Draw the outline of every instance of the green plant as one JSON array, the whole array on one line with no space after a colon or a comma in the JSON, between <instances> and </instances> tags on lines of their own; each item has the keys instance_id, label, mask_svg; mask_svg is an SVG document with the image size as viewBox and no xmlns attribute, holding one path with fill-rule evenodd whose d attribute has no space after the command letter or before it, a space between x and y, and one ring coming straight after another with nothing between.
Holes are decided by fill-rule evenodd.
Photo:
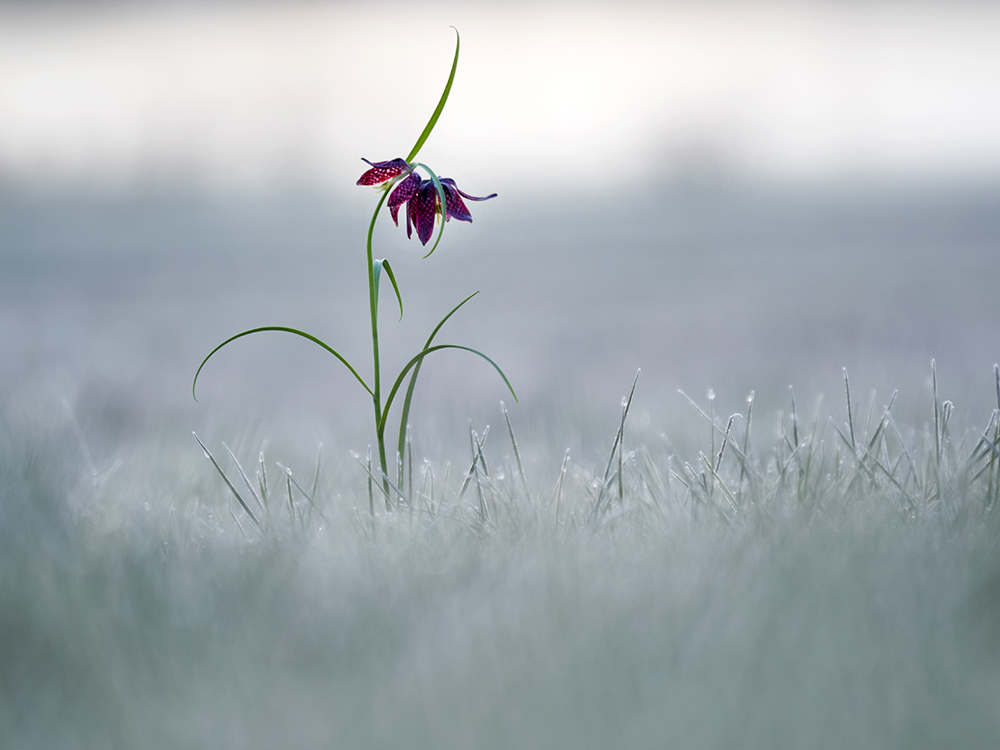
<instances>
[{"instance_id":1,"label":"green plant","mask_svg":"<svg viewBox=\"0 0 1000 750\"><path fill-rule=\"evenodd\" d=\"M374 258L372 244L375 225L382 207L388 205L392 220L398 225L398 213L401 206L406 208L405 221L409 238L414 228L422 245L426 245L438 225L437 239L425 257L433 253L440 242L445 225L450 219L471 222L471 215L462 198L481 202L497 195L475 197L461 191L452 179L440 177L426 165L413 161L433 130L450 95L459 59L460 37L456 28L456 48L450 74L437 106L407 157L372 163L365 160L370 166L356 184L374 186L381 194L370 222L366 243L373 366L370 384L343 355L320 338L301 330L283 326L266 326L247 330L230 337L214 348L199 365L192 382L192 394L195 398L198 379L207 362L222 348L242 337L267 331L289 333L306 339L321 347L345 365L361 386L372 398L382 489L388 502L390 487L385 440L389 411L401 387L407 383L399 420L397 455L401 461L406 445L406 432L414 388L424 359L430 353L447 349L463 350L483 358L496 370L516 400L516 395L507 377L493 360L477 349L457 344L434 344L435 338L445 322L479 292L468 295L445 315L434 328L421 349L400 370L383 400L378 327L378 308L380 283L383 272L392 284L402 318L403 304L399 286L388 260ZM421 177L418 170L425 171L427 178Z\"/></svg>"}]
</instances>

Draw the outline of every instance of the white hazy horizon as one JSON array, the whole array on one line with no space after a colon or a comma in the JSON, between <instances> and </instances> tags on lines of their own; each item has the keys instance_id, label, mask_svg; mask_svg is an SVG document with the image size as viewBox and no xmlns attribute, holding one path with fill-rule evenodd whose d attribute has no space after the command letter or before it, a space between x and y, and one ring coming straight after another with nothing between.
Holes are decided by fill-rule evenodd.
<instances>
[{"instance_id":1,"label":"white hazy horizon","mask_svg":"<svg viewBox=\"0 0 1000 750\"><path fill-rule=\"evenodd\" d=\"M794 181L862 179L992 181L1000 173L1000 5L768 3L656 4L426 5L416 14L406 5L296 4L0 7L0 180L119 188L161 179L220 189L262 189L291 182L350 187L363 166L358 158L384 159L406 155L443 88L453 49L452 24L462 30L462 56L451 100L421 158L445 174L459 175L467 189L556 189L570 194L677 177Z\"/></svg>"}]
</instances>

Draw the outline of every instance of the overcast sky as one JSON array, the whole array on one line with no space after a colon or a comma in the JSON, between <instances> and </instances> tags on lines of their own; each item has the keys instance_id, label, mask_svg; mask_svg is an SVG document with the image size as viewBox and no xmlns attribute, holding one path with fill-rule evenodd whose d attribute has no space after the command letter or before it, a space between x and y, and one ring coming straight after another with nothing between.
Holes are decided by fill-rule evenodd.
<instances>
[{"instance_id":1,"label":"overcast sky","mask_svg":"<svg viewBox=\"0 0 1000 750\"><path fill-rule=\"evenodd\" d=\"M450 104L421 158L441 172L462 175L466 185L489 173L490 190L514 183L572 194L681 175L806 182L852 179L969 181L1000 178L1000 4L749 3L651 4L549 3L355 5L311 3L274 4L66 6L0 5L0 180L121 187L145 180L175 180L220 189L256 189L301 182L349 188L359 170L359 158L384 159L405 155L426 121L446 78L454 41L451 23L462 31L462 58Z\"/></svg>"}]
</instances>

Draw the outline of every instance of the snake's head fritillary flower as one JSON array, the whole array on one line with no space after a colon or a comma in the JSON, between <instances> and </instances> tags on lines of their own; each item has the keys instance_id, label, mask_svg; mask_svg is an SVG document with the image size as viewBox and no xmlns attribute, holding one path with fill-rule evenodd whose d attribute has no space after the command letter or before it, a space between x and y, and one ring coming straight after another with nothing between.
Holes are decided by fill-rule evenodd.
<instances>
[{"instance_id":1,"label":"snake's head fritillary flower","mask_svg":"<svg viewBox=\"0 0 1000 750\"><path fill-rule=\"evenodd\" d=\"M443 214L445 222L451 219L468 222L472 221L471 213L463 200L482 201L496 197L496 193L481 197L472 196L459 189L452 178L439 178L445 198L445 204L443 212L438 191L432 180L421 180L412 190L412 194L407 200L407 233L410 238L412 229L416 229L418 238L423 246L427 244L433 234L436 218Z\"/></svg>"},{"instance_id":2,"label":"snake's head fritillary flower","mask_svg":"<svg viewBox=\"0 0 1000 750\"><path fill-rule=\"evenodd\" d=\"M421 178L414 169L416 165L412 166L404 159L399 158L376 163L363 159L371 166L358 181L358 185L373 186L392 191L388 198L388 207L394 223L398 226L398 215L400 207L405 205L407 210L406 220L407 234L411 238L414 228L422 245L426 245L432 236L437 217L442 214L446 222L452 218L467 222L472 222L471 213L463 200L482 201L496 197L496 193L481 197L470 195L460 190L452 178L439 178L444 197L444 207L442 211L441 198L433 180Z\"/></svg>"}]
</instances>

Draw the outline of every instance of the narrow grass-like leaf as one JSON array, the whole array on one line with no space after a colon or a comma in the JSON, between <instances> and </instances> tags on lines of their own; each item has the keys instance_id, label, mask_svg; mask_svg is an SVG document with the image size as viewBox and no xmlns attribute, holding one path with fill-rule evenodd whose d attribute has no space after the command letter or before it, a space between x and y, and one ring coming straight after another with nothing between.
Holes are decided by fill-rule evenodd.
<instances>
[{"instance_id":1,"label":"narrow grass-like leaf","mask_svg":"<svg viewBox=\"0 0 1000 750\"><path fill-rule=\"evenodd\" d=\"M366 468L368 475L368 492L370 516L374 524L373 486L372 485L373 479L372 470L372 452L370 444L367 449L366 464Z\"/></svg>"},{"instance_id":2,"label":"narrow grass-like leaf","mask_svg":"<svg viewBox=\"0 0 1000 750\"><path fill-rule=\"evenodd\" d=\"M710 439L711 443L710 454L715 455L715 434L716 430L715 415L715 394L714 389L710 388L708 390L707 396L710 406L710 419L713 429L710 430Z\"/></svg>"},{"instance_id":3,"label":"narrow grass-like leaf","mask_svg":"<svg viewBox=\"0 0 1000 750\"><path fill-rule=\"evenodd\" d=\"M856 447L850 391L849 380L847 369L843 367L843 374L845 385L848 415L848 423L850 438L849 446L856 455Z\"/></svg>"},{"instance_id":4,"label":"narrow grass-like leaf","mask_svg":"<svg viewBox=\"0 0 1000 750\"><path fill-rule=\"evenodd\" d=\"M381 420L378 427L379 433L384 433L385 425L390 406L407 373L420 362L430 353L446 349L454 349L467 351L476 355L487 361L498 373L517 402L517 396L507 377L499 366L489 357L483 353L473 348L460 345L444 344L427 347L409 361L400 372L384 404Z\"/></svg>"},{"instance_id":5,"label":"narrow grass-like leaf","mask_svg":"<svg viewBox=\"0 0 1000 750\"><path fill-rule=\"evenodd\" d=\"M370 478L377 483L384 483L379 485L380 490L386 494L387 502L387 510L391 501L386 491L386 486L394 491L402 502L408 502L406 498L396 484L392 482L386 474L380 470L381 478L377 477L370 468L365 465L361 460L355 453L355 457L358 462L365 470Z\"/></svg>"},{"instance_id":6,"label":"narrow grass-like leaf","mask_svg":"<svg viewBox=\"0 0 1000 750\"><path fill-rule=\"evenodd\" d=\"M488 523L488 509L486 505L482 484L480 479L478 466L481 462L485 470L485 463L482 456L482 444L479 440L477 434L470 424L470 441L473 453L473 463L472 461L473 472L476 478L477 491L479 502L479 510L480 520L484 525Z\"/></svg>"},{"instance_id":7,"label":"narrow grass-like leaf","mask_svg":"<svg viewBox=\"0 0 1000 750\"><path fill-rule=\"evenodd\" d=\"M413 463L411 435L409 427L407 426L405 440L405 454L407 462L407 487L408 497L412 508L413 506Z\"/></svg>"},{"instance_id":8,"label":"narrow grass-like leaf","mask_svg":"<svg viewBox=\"0 0 1000 750\"><path fill-rule=\"evenodd\" d=\"M224 347L236 340L252 334L271 331L288 333L299 336L315 343L334 356L345 365L363 387L370 395L374 395L372 390L349 362L339 353L317 337L297 329L279 326L265 326L244 331L227 339L217 346L206 356L197 369L192 384L192 394L196 402L196 384L202 370L211 357Z\"/></svg>"},{"instance_id":9,"label":"narrow grass-like leaf","mask_svg":"<svg viewBox=\"0 0 1000 750\"><path fill-rule=\"evenodd\" d=\"M557 530L559 526L559 516L563 484L570 456L570 450L568 447L565 453L560 472L556 488L555 497L555 524Z\"/></svg>"},{"instance_id":10,"label":"narrow grass-like leaf","mask_svg":"<svg viewBox=\"0 0 1000 750\"><path fill-rule=\"evenodd\" d=\"M397 485L402 489L404 485L403 478L404 456L397 451L396 456Z\"/></svg>"},{"instance_id":11,"label":"narrow grass-like leaf","mask_svg":"<svg viewBox=\"0 0 1000 750\"><path fill-rule=\"evenodd\" d=\"M401 413L397 448L400 452L405 449L404 441L409 418L410 408L416 382L422 365L421 361L413 369L406 392ZM437 334L449 318L475 296L479 294L479 290L469 295L454 307L438 322L425 343L423 349L429 348Z\"/></svg>"},{"instance_id":12,"label":"narrow grass-like leaf","mask_svg":"<svg viewBox=\"0 0 1000 750\"><path fill-rule=\"evenodd\" d=\"M515 456L526 499L530 499L530 494L528 490L522 464L520 457L518 448L506 407L501 399L500 405L507 425Z\"/></svg>"},{"instance_id":13,"label":"narrow grass-like leaf","mask_svg":"<svg viewBox=\"0 0 1000 750\"><path fill-rule=\"evenodd\" d=\"M290 517L293 523L295 521L296 515L292 489L291 478L290 474L286 474L286 484L287 500L289 509ZM300 515L300 521L301 519L301 513Z\"/></svg>"},{"instance_id":14,"label":"narrow grass-like leaf","mask_svg":"<svg viewBox=\"0 0 1000 750\"><path fill-rule=\"evenodd\" d=\"M793 430L793 442L795 447L799 446L798 428L798 424L794 394L794 388L789 384L789 391L791 402L791 414Z\"/></svg>"},{"instance_id":15,"label":"narrow grass-like leaf","mask_svg":"<svg viewBox=\"0 0 1000 750\"><path fill-rule=\"evenodd\" d=\"M303 496L307 501L313 510L325 521L327 520L325 516L316 504L313 496L304 489L297 481L294 477L291 469L277 462L277 466L285 473L287 479Z\"/></svg>"},{"instance_id":16,"label":"narrow grass-like leaf","mask_svg":"<svg viewBox=\"0 0 1000 750\"><path fill-rule=\"evenodd\" d=\"M428 516L433 520L435 517L435 499L434 476L432 465L429 460L425 459L424 462L422 479L420 492L420 496L424 501L424 507L426 507Z\"/></svg>"},{"instance_id":17,"label":"narrow grass-like leaf","mask_svg":"<svg viewBox=\"0 0 1000 750\"><path fill-rule=\"evenodd\" d=\"M254 499L262 510L266 509L264 504L254 488L239 462L227 444L223 442L223 446L237 467L239 473Z\"/></svg>"},{"instance_id":18,"label":"narrow grass-like leaf","mask_svg":"<svg viewBox=\"0 0 1000 750\"><path fill-rule=\"evenodd\" d=\"M936 367L935 359L931 359L932 381L932 386L935 441L936 458L938 466L940 465L941 455L940 409L938 394Z\"/></svg>"},{"instance_id":19,"label":"narrow grass-like leaf","mask_svg":"<svg viewBox=\"0 0 1000 750\"><path fill-rule=\"evenodd\" d=\"M641 466L644 471L642 478L655 507L661 508L661 500L665 492L663 481L653 459L645 445L640 445L640 452Z\"/></svg>"},{"instance_id":20,"label":"narrow grass-like leaf","mask_svg":"<svg viewBox=\"0 0 1000 750\"><path fill-rule=\"evenodd\" d=\"M985 440L984 445L995 455L1000 456L1000 450L997 446L993 441L989 439L988 434L984 433L983 437Z\"/></svg>"},{"instance_id":21,"label":"narrow grass-like leaf","mask_svg":"<svg viewBox=\"0 0 1000 750\"><path fill-rule=\"evenodd\" d=\"M614 459L615 454L623 437L623 431L634 393L641 370L637 370L630 392L629 396L623 400L622 416L618 432L614 441L604 475L604 481L607 481Z\"/></svg>"},{"instance_id":22,"label":"narrow grass-like leaf","mask_svg":"<svg viewBox=\"0 0 1000 750\"><path fill-rule=\"evenodd\" d=\"M720 488L725 496L734 512L738 511L738 507L733 493L729 488L713 466L709 457L702 454L701 458L703 462L715 481L713 485L717 484Z\"/></svg>"},{"instance_id":23,"label":"narrow grass-like leaf","mask_svg":"<svg viewBox=\"0 0 1000 750\"><path fill-rule=\"evenodd\" d=\"M465 492L471 479L475 475L478 456L481 453L482 447L485 443L489 433L490 428L488 424L483 433L482 438L477 440L478 444L477 448L473 450L473 462L464 479L458 495L460 500ZM470 434L471 432L471 423L470 425Z\"/></svg>"},{"instance_id":24,"label":"narrow grass-like leaf","mask_svg":"<svg viewBox=\"0 0 1000 750\"><path fill-rule=\"evenodd\" d=\"M618 431L615 438L604 474L600 492L588 519L591 521L596 517L600 509L608 484L609 478L616 454L616 451L620 451L621 442L623 438L624 427L641 370L640 368L636 374L628 398L623 400L622 415Z\"/></svg>"},{"instance_id":25,"label":"narrow grass-like leaf","mask_svg":"<svg viewBox=\"0 0 1000 750\"><path fill-rule=\"evenodd\" d=\"M717 424L715 422L712 417L708 414L689 396L683 391L683 390L678 389L678 393L685 398L690 405L696 410L703 419L711 425L713 430L720 435L724 435L724 430ZM713 439L713 446L714 444L714 437Z\"/></svg>"},{"instance_id":26,"label":"narrow grass-like leaf","mask_svg":"<svg viewBox=\"0 0 1000 750\"><path fill-rule=\"evenodd\" d=\"M988 450L983 445L990 430L994 428L995 421L1000 413L997 409L994 409L983 434L985 436L979 440L969 457L968 463L976 463L989 454Z\"/></svg>"},{"instance_id":27,"label":"narrow grass-like leaf","mask_svg":"<svg viewBox=\"0 0 1000 750\"><path fill-rule=\"evenodd\" d=\"M764 476L756 466L749 461L745 448L748 444L750 419L752 412L754 395L752 391L748 399L748 431L745 436L744 449L738 448L735 442L731 442L729 448L741 462L741 466L758 484L764 482ZM678 389L678 393L693 407L704 420L710 424L715 432L724 436L724 431L719 425L714 423L713 419L689 396L683 390ZM671 472L672 476L680 478L676 472Z\"/></svg>"},{"instance_id":28,"label":"narrow grass-like leaf","mask_svg":"<svg viewBox=\"0 0 1000 750\"><path fill-rule=\"evenodd\" d=\"M323 444L321 442L318 447L315 473L314 474L314 479L311 492L311 495L314 499L316 496L320 474Z\"/></svg>"},{"instance_id":29,"label":"narrow grass-like leaf","mask_svg":"<svg viewBox=\"0 0 1000 750\"><path fill-rule=\"evenodd\" d=\"M355 455L355 458L365 471L369 478L370 486L373 481L385 497L386 511L391 510L391 498L387 491L389 487L396 488L389 479L383 475L384 483L376 476L371 466L370 447L369 448L368 466L361 460L360 456Z\"/></svg>"},{"instance_id":30,"label":"narrow grass-like leaf","mask_svg":"<svg viewBox=\"0 0 1000 750\"><path fill-rule=\"evenodd\" d=\"M268 500L268 485L263 450L259 454L258 482L262 499L266 507Z\"/></svg>"},{"instance_id":31,"label":"narrow grass-like leaf","mask_svg":"<svg viewBox=\"0 0 1000 750\"><path fill-rule=\"evenodd\" d=\"M405 160L411 164L433 130L444 108L449 96L457 69L460 49L460 36L457 28L453 27L456 33L456 47L453 62L449 76L443 92L439 101L427 124L413 147L407 156Z\"/></svg>"},{"instance_id":32,"label":"narrow grass-like leaf","mask_svg":"<svg viewBox=\"0 0 1000 750\"><path fill-rule=\"evenodd\" d=\"M618 490L619 504L624 503L623 470L623 436L624 424L628 408L628 402L623 401L623 411L621 431L622 437L618 442Z\"/></svg>"},{"instance_id":33,"label":"narrow grass-like leaf","mask_svg":"<svg viewBox=\"0 0 1000 750\"><path fill-rule=\"evenodd\" d=\"M373 276L375 291L376 305L378 301L380 278L381 272L384 270L392 285L398 302L400 313L400 321L403 316L403 305L399 288L388 260L384 259L373 261Z\"/></svg>"},{"instance_id":34,"label":"narrow grass-like leaf","mask_svg":"<svg viewBox=\"0 0 1000 750\"><path fill-rule=\"evenodd\" d=\"M247 514L258 528L260 528L260 521L249 507L233 484L218 463L212 454L200 439L194 431L193 434L195 438L217 471L224 480L229 489L236 498Z\"/></svg>"},{"instance_id":35,"label":"narrow grass-like leaf","mask_svg":"<svg viewBox=\"0 0 1000 750\"><path fill-rule=\"evenodd\" d=\"M744 438L743 449L743 454L747 455L750 436L750 432L752 420L752 414L755 392L751 391L747 399L748 404L746 429ZM745 463L741 461L741 466L739 484L741 488L742 483L745 473Z\"/></svg>"},{"instance_id":36,"label":"narrow grass-like leaf","mask_svg":"<svg viewBox=\"0 0 1000 750\"><path fill-rule=\"evenodd\" d=\"M906 458L915 487L918 494L922 493L921 485L919 479L919 473L917 467L895 422L891 414L888 414L888 421L899 443L903 456Z\"/></svg>"},{"instance_id":37,"label":"narrow grass-like leaf","mask_svg":"<svg viewBox=\"0 0 1000 750\"><path fill-rule=\"evenodd\" d=\"M722 445L718 454L715 466L715 472L718 472L722 462L726 448L730 438L732 427L736 418L742 416L738 413L733 415L729 418Z\"/></svg>"},{"instance_id":38,"label":"narrow grass-like leaf","mask_svg":"<svg viewBox=\"0 0 1000 750\"><path fill-rule=\"evenodd\" d=\"M245 541L249 542L250 540L241 522L230 504L227 508L231 516Z\"/></svg>"}]
</instances>

